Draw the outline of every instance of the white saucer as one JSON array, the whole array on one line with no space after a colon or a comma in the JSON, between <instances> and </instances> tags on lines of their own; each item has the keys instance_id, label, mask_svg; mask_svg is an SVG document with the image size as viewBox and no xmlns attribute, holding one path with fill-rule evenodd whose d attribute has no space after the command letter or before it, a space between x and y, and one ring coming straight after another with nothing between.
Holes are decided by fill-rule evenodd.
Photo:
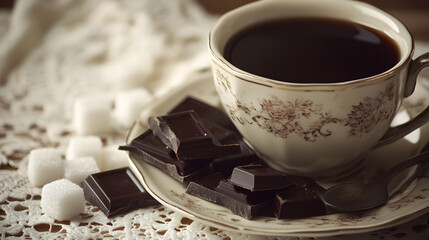
<instances>
[{"instance_id":1,"label":"white saucer","mask_svg":"<svg viewBox=\"0 0 429 240\"><path fill-rule=\"evenodd\" d=\"M306 236L317 237L361 233L384 228L404 222L421 215L429 211L429 177L423 177L410 183L409 179L416 168L411 169L395 178L390 187L391 191L402 190L394 198L385 205L379 208L355 214L334 214L316 217L290 220L278 220L274 218L257 218L253 220L247 220L232 213L226 208L189 195L185 193L186 185L175 180L160 170L147 163L130 158L130 167L146 189L154 198L167 207L184 214L191 219L198 220L210 226L222 229L249 234L279 236ZM185 85L161 99L155 99L151 108L144 111L128 132L126 142L127 143L147 129L146 121L148 116L162 114L181 101L184 97L191 95L213 105L220 105L212 81L209 71L199 73ZM425 129L426 125L417 133L407 139L402 139L390 145L376 150L370 153L367 159L366 175L369 171L381 172L396 163L417 153L428 138ZM409 108L413 106L412 102L422 102L412 99L409 104L403 104ZM424 97L427 92L415 97ZM324 182L320 184L327 186Z\"/></svg>"}]
</instances>

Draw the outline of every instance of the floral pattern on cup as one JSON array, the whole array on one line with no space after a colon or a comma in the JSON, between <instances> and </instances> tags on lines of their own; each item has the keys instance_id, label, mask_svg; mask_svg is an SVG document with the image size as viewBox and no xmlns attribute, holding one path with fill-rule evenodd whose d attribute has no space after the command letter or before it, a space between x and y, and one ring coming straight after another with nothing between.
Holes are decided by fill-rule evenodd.
<instances>
[{"instance_id":1,"label":"floral pattern on cup","mask_svg":"<svg viewBox=\"0 0 429 240\"><path fill-rule=\"evenodd\" d=\"M358 103L352 106L346 117L342 118L334 117L328 112L324 111L324 106L308 99L296 99L292 101L284 101L275 96L271 96L267 98L260 99L255 108L255 103L246 104L239 100L233 90L228 77L217 71L216 76L217 85L224 93L229 92L235 99L235 104L226 104L227 109L232 120L241 124L254 124L280 138L286 138L293 133L307 141L312 142L316 141L320 137L328 137L332 135L332 130L326 125L335 124L339 124L350 128L348 132L350 136L354 136L359 137L366 133L368 133L380 122L386 120L393 115L395 108L392 104L385 104L394 98L395 85L394 81L389 82L384 90L379 92L376 96L370 97L366 97ZM301 121L313 121L309 124L303 125Z\"/></svg>"}]
</instances>

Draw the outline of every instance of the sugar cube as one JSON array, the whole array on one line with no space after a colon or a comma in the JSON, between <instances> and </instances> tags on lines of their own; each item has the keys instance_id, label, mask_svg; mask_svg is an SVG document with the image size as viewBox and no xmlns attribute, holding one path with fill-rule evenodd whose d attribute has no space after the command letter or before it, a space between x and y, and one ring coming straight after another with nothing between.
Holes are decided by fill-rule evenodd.
<instances>
[{"instance_id":1,"label":"sugar cube","mask_svg":"<svg viewBox=\"0 0 429 240\"><path fill-rule=\"evenodd\" d=\"M42 211L46 213L49 216L61 221L64 220L69 219L83 212L85 207L84 196L83 189L76 184L66 179L60 179L45 185L42 189L41 201L41 205Z\"/></svg>"},{"instance_id":2,"label":"sugar cube","mask_svg":"<svg viewBox=\"0 0 429 240\"><path fill-rule=\"evenodd\" d=\"M40 148L31 150L29 155L29 159L27 171L29 180L32 185L36 187L41 187L46 184L55 180L63 178L64 175L63 162L61 154L61 151L53 148Z\"/></svg>"},{"instance_id":3,"label":"sugar cube","mask_svg":"<svg viewBox=\"0 0 429 240\"><path fill-rule=\"evenodd\" d=\"M136 88L131 90L125 91L118 94L115 99L114 106L115 104L114 114L116 121L121 125L125 127L130 127L132 123L136 120L140 113L151 99L152 97L150 93L146 89L142 88Z\"/></svg>"},{"instance_id":4,"label":"sugar cube","mask_svg":"<svg viewBox=\"0 0 429 240\"><path fill-rule=\"evenodd\" d=\"M112 127L110 113L111 115L112 102L110 98L97 96L90 96L88 97L84 97L77 99L74 105L73 118L75 130L78 134L82 135L86 135L108 133L111 131Z\"/></svg>"},{"instance_id":5,"label":"sugar cube","mask_svg":"<svg viewBox=\"0 0 429 240\"><path fill-rule=\"evenodd\" d=\"M100 171L94 158L92 157L83 157L75 159L70 159L66 161L65 160L64 173L65 178L77 184L79 184L89 175L94 173L98 173Z\"/></svg>"},{"instance_id":6,"label":"sugar cube","mask_svg":"<svg viewBox=\"0 0 429 240\"><path fill-rule=\"evenodd\" d=\"M106 171L129 166L128 165L128 160L127 153L118 149L119 146L115 145L111 145L111 146L104 147L102 150L102 161L101 168L99 168L103 171Z\"/></svg>"},{"instance_id":7,"label":"sugar cube","mask_svg":"<svg viewBox=\"0 0 429 240\"><path fill-rule=\"evenodd\" d=\"M67 147L66 154L66 158L69 159L74 159L82 157L93 157L96 161L98 166L100 166L101 162L102 152L102 142L99 136L77 136L71 138Z\"/></svg>"}]
</instances>

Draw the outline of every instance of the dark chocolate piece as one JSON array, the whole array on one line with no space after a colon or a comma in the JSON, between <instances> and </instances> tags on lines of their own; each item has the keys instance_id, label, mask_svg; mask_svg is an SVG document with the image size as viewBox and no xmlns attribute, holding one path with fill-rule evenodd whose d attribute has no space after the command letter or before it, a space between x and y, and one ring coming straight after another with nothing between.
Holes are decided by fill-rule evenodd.
<instances>
[{"instance_id":1,"label":"dark chocolate piece","mask_svg":"<svg viewBox=\"0 0 429 240\"><path fill-rule=\"evenodd\" d=\"M195 171L208 164L212 159L198 159L187 161L182 161L177 159L175 154L172 149L167 146L157 137L153 134L151 130L147 130L136 138L132 140L129 146L121 146L120 149L125 150L133 151L132 147L143 152L141 156L143 160L159 168L168 173L173 174L177 174L182 176L187 175Z\"/></svg>"},{"instance_id":2,"label":"dark chocolate piece","mask_svg":"<svg viewBox=\"0 0 429 240\"><path fill-rule=\"evenodd\" d=\"M229 197L222 193L215 191L220 181L225 177L220 173L216 173L190 182L186 191L189 194L210 202L212 202L223 206L231 210L233 213L248 219L251 219L257 216L272 216L272 199L262 202L255 204L248 204Z\"/></svg>"},{"instance_id":3,"label":"dark chocolate piece","mask_svg":"<svg viewBox=\"0 0 429 240\"><path fill-rule=\"evenodd\" d=\"M179 173L175 164L167 163L143 151L125 146L125 148L128 148L130 158L134 161L143 161L152 165L153 165L169 175L174 179L180 182L185 182L208 174L209 172L208 167L206 166L189 173L185 175L182 175Z\"/></svg>"},{"instance_id":4,"label":"dark chocolate piece","mask_svg":"<svg viewBox=\"0 0 429 240\"><path fill-rule=\"evenodd\" d=\"M223 144L221 145L236 143L239 141L242 141L240 136L233 132L214 123L207 121L205 123L208 129L212 135L214 139L216 144Z\"/></svg>"},{"instance_id":5,"label":"dark chocolate piece","mask_svg":"<svg viewBox=\"0 0 429 240\"><path fill-rule=\"evenodd\" d=\"M176 157L183 161L205 158L203 159L220 157L225 155L236 154L240 152L240 148L238 144L222 145L216 145L213 141L214 138L202 120L193 110L184 112L174 113L163 116L149 118L149 126L155 135L160 138L162 142L172 149L176 153Z\"/></svg>"},{"instance_id":6,"label":"dark chocolate piece","mask_svg":"<svg viewBox=\"0 0 429 240\"><path fill-rule=\"evenodd\" d=\"M293 218L302 218L306 217L323 215L327 214L325 205L315 192L309 189L304 187L305 188L293 188L278 192L275 197L274 210L275 215L278 219Z\"/></svg>"},{"instance_id":7,"label":"dark chocolate piece","mask_svg":"<svg viewBox=\"0 0 429 240\"><path fill-rule=\"evenodd\" d=\"M232 173L233 169L238 166L252 164L261 163L260 159L257 155L244 141L240 140L239 143L241 148L241 152L239 154L229 155L217 158L210 162L209 166L211 172L222 172L225 176L229 177Z\"/></svg>"},{"instance_id":8,"label":"dark chocolate piece","mask_svg":"<svg viewBox=\"0 0 429 240\"><path fill-rule=\"evenodd\" d=\"M84 191L84 195L86 200L96 206L108 217L109 217L119 214L128 212L134 209L160 204L148 194L129 168L121 168L113 170L89 175L81 184Z\"/></svg>"},{"instance_id":9,"label":"dark chocolate piece","mask_svg":"<svg viewBox=\"0 0 429 240\"><path fill-rule=\"evenodd\" d=\"M268 200L272 200L276 191L275 190L261 191L255 191L253 192L243 188L233 185L228 179L224 179L220 181L218 187L217 185L216 191L225 195L231 198L247 204L257 204Z\"/></svg>"},{"instance_id":10,"label":"dark chocolate piece","mask_svg":"<svg viewBox=\"0 0 429 240\"><path fill-rule=\"evenodd\" d=\"M222 205L228 208L233 213L250 220L250 219L254 219L256 217L272 217L274 216L273 211L273 206L272 199L270 199L266 201L255 204L249 204L243 203L234 199L228 198L224 198L225 200L223 204Z\"/></svg>"},{"instance_id":11,"label":"dark chocolate piece","mask_svg":"<svg viewBox=\"0 0 429 240\"><path fill-rule=\"evenodd\" d=\"M217 192L215 190L219 184L219 182L225 178L222 174L218 173L214 173L198 179L196 179L191 181L188 186L186 190L186 193L195 196L204 200L218 204L221 204L223 201L224 195Z\"/></svg>"},{"instance_id":12,"label":"dark chocolate piece","mask_svg":"<svg viewBox=\"0 0 429 240\"><path fill-rule=\"evenodd\" d=\"M267 166L260 164L250 164L248 165L235 167L232 172L230 182L238 186L242 187L251 191L262 191L269 190L280 189L292 186L292 183L287 175L272 169Z\"/></svg>"},{"instance_id":13,"label":"dark chocolate piece","mask_svg":"<svg viewBox=\"0 0 429 240\"><path fill-rule=\"evenodd\" d=\"M168 112L171 113L175 113L190 110L194 110L205 122L210 121L233 132L238 133L238 131L232 122L226 114L222 111L218 109L201 101L195 99L191 97L187 97L175 107Z\"/></svg>"},{"instance_id":14,"label":"dark chocolate piece","mask_svg":"<svg viewBox=\"0 0 429 240\"><path fill-rule=\"evenodd\" d=\"M240 146L240 153L221 157L214 159L199 159L184 161L178 160L174 152L157 137L149 129L131 141L130 145L118 147L121 150L126 150L130 152L130 157L136 161L144 161L155 166L168 174L175 179L181 182L187 181L208 173L211 172L221 172L228 176L231 174L232 170L235 166L243 165L260 161L256 154L253 151L244 141L235 139L233 140L237 140ZM231 132L228 130L220 127L216 129L220 132L224 131L228 132L224 134L219 133L218 136L221 135L221 141L232 141Z\"/></svg>"}]
</instances>

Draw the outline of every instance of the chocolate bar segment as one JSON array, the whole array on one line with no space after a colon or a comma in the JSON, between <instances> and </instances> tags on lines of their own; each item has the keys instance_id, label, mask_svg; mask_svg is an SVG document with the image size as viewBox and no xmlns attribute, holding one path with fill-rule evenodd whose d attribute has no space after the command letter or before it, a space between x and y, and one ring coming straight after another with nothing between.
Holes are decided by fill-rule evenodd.
<instances>
[{"instance_id":1,"label":"chocolate bar segment","mask_svg":"<svg viewBox=\"0 0 429 240\"><path fill-rule=\"evenodd\" d=\"M240 136L233 132L214 123L207 121L205 123L208 129L212 135L216 144L220 145L220 144L224 145L234 143L234 144L242 140L241 136Z\"/></svg>"},{"instance_id":2,"label":"chocolate bar segment","mask_svg":"<svg viewBox=\"0 0 429 240\"><path fill-rule=\"evenodd\" d=\"M175 107L168 112L170 113L174 113L186 111L190 110L194 110L197 114L199 116L207 123L208 121L216 124L233 132L238 133L238 131L232 122L225 113L218 109L214 107L203 102L191 97L187 97Z\"/></svg>"},{"instance_id":3,"label":"chocolate bar segment","mask_svg":"<svg viewBox=\"0 0 429 240\"><path fill-rule=\"evenodd\" d=\"M229 155L217 158L210 162L209 166L211 172L220 172L224 174L224 176L229 177L232 173L233 169L238 166L244 165L261 163L261 159L257 155L244 141L240 140L238 143L240 144L241 151L239 154Z\"/></svg>"},{"instance_id":4,"label":"chocolate bar segment","mask_svg":"<svg viewBox=\"0 0 429 240\"><path fill-rule=\"evenodd\" d=\"M248 164L250 165L239 166L234 168L230 180L233 184L252 191L264 191L269 190L280 189L292 186L292 183L287 175L270 168L267 166L260 164Z\"/></svg>"},{"instance_id":5,"label":"chocolate bar segment","mask_svg":"<svg viewBox=\"0 0 429 240\"><path fill-rule=\"evenodd\" d=\"M275 192L275 190L262 191L255 191L253 192L243 188L233 185L228 179L224 179L220 181L218 187L217 185L216 191L225 195L230 198L234 199L247 204L256 204L270 200L272 200L274 196Z\"/></svg>"},{"instance_id":6,"label":"chocolate bar segment","mask_svg":"<svg viewBox=\"0 0 429 240\"><path fill-rule=\"evenodd\" d=\"M223 206L229 209L234 213L247 219L251 219L258 216L272 216L272 199L262 202L255 204L250 204L242 202L225 195L225 194L216 191L217 185L218 187L220 181L224 180L224 176L220 173L216 173L190 182L186 191L189 194L210 202L212 202Z\"/></svg>"},{"instance_id":7,"label":"chocolate bar segment","mask_svg":"<svg viewBox=\"0 0 429 240\"><path fill-rule=\"evenodd\" d=\"M197 197L202 199L213 203L220 204L223 202L224 195L215 191L215 190L219 184L220 181L224 179L223 175L219 173L214 173L198 179L191 181L188 186L186 190L186 193Z\"/></svg>"},{"instance_id":8,"label":"chocolate bar segment","mask_svg":"<svg viewBox=\"0 0 429 240\"><path fill-rule=\"evenodd\" d=\"M186 111L158 117L149 117L149 125L155 135L160 138L162 142L172 149L176 153L176 157L183 161L205 158L203 159L220 157L225 155L236 154L240 152L240 148L238 144L222 145L218 145L214 144L212 135L204 123L194 111Z\"/></svg>"},{"instance_id":9,"label":"chocolate bar segment","mask_svg":"<svg viewBox=\"0 0 429 240\"><path fill-rule=\"evenodd\" d=\"M171 149L161 142L157 137L153 135L151 130L147 130L142 134L131 141L130 145L120 146L119 149L129 151L130 157L135 161L143 161L155 166L180 182L183 182L194 179L209 173L220 172L226 177L231 175L232 169L237 166L253 163L260 163L261 161L258 157L244 142L240 141L241 152L238 154L229 155L213 159L203 159L188 161L181 161L177 159Z\"/></svg>"},{"instance_id":10,"label":"chocolate bar segment","mask_svg":"<svg viewBox=\"0 0 429 240\"><path fill-rule=\"evenodd\" d=\"M148 194L129 168L121 168L113 170L89 175L81 184L84 191L84 195L86 200L96 206L108 217L109 217L119 214L128 212L134 209L160 204Z\"/></svg>"},{"instance_id":11,"label":"chocolate bar segment","mask_svg":"<svg viewBox=\"0 0 429 240\"><path fill-rule=\"evenodd\" d=\"M186 182L190 180L204 176L208 173L208 171L207 166L184 175L181 175L178 171L176 165L164 162L158 158L154 157L147 153L143 151L137 149L129 148L129 154L130 158L134 161L142 161L150 164L153 165L158 168L162 171L169 175L174 179L180 182Z\"/></svg>"},{"instance_id":12,"label":"chocolate bar segment","mask_svg":"<svg viewBox=\"0 0 429 240\"><path fill-rule=\"evenodd\" d=\"M167 146L157 137L153 134L151 130L147 130L136 138L132 140L129 146L120 146L120 150L127 150L135 153L134 156L137 156L143 160L157 167L173 176L176 175L180 175L182 176L190 174L195 171L208 164L212 159L198 159L187 161L182 161L178 159L172 149ZM141 153L135 152L137 151L141 151Z\"/></svg>"},{"instance_id":13,"label":"chocolate bar segment","mask_svg":"<svg viewBox=\"0 0 429 240\"><path fill-rule=\"evenodd\" d=\"M309 189L304 187L305 188L296 188L288 189L283 191L277 192L275 199L274 210L275 215L278 219L293 218L302 218L306 217L324 215L327 213L326 208L324 204L315 191Z\"/></svg>"}]
</instances>

